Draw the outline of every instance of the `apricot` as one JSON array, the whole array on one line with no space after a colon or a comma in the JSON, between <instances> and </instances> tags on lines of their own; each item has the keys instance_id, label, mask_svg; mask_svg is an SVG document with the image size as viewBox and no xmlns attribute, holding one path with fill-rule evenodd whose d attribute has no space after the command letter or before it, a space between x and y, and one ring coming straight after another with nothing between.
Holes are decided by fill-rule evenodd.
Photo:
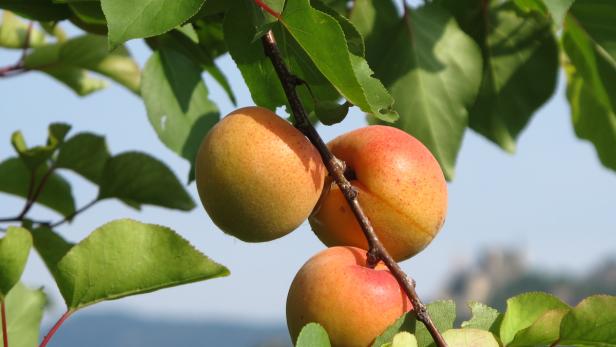
<instances>
[{"instance_id":1,"label":"apricot","mask_svg":"<svg viewBox=\"0 0 616 347\"><path fill-rule=\"evenodd\" d=\"M225 117L211 129L203 141L198 152L195 165L195 172L197 187L202 204L214 223L225 232L247 242L259 242L272 240L284 236L298 227L310 214L319 198L323 188L326 171L318 152L305 136L286 121L267 109L259 107L246 107L234 111Z\"/></svg>"},{"instance_id":2,"label":"apricot","mask_svg":"<svg viewBox=\"0 0 616 347\"><path fill-rule=\"evenodd\" d=\"M322 251L314 256L305 263L294 278L288 294L286 306L287 325L294 344L304 324L314 322L319 323L327 331L333 347L350 346L354 347L367 346L399 317L412 309L412 305L395 278L381 262L373 269L366 266L366 251L355 247L333 247Z\"/></svg>"},{"instance_id":3,"label":"apricot","mask_svg":"<svg viewBox=\"0 0 616 347\"><path fill-rule=\"evenodd\" d=\"M408 259L422 250L430 243L444 223L447 207L447 188L445 179L439 164L427 148L419 141L407 133L392 127L376 125L363 128L344 134L330 142L328 146L334 155L345 161L353 176L351 180L352 185L358 189L359 202L383 244L396 261ZM347 245L367 249L368 244L355 217L338 187L334 185L325 190L319 206L309 220L313 230L320 240L327 246Z\"/></svg>"}]
</instances>

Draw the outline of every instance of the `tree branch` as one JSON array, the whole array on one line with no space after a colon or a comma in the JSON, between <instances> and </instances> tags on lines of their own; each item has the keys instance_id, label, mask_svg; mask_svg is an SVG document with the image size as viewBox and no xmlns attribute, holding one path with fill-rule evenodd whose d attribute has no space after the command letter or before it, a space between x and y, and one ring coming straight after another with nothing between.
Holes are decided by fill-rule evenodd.
<instances>
[{"instance_id":1,"label":"tree branch","mask_svg":"<svg viewBox=\"0 0 616 347\"><path fill-rule=\"evenodd\" d=\"M275 40L273 32L270 30L262 39L265 53L270 59L281 82L295 119L295 127L303 133L318 150L329 173L340 188L363 231L368 241L369 249L367 253L368 266L375 267L379 260L385 264L401 285L413 305L413 311L419 321L424 324L432 336L437 346L446 347L447 344L429 316L426 307L419 298L414 287L414 281L406 274L389 254L379 240L369 220L363 211L357 199L358 192L344 176L345 164L333 155L310 122L296 91L296 87L301 84L301 80L292 74L285 65Z\"/></svg>"},{"instance_id":2,"label":"tree branch","mask_svg":"<svg viewBox=\"0 0 616 347\"><path fill-rule=\"evenodd\" d=\"M53 228L61 225L71 220L77 215L88 209L98 202L99 201L101 201L97 198L96 198L85 205L80 208L76 210L72 213L59 221L50 224L48 228Z\"/></svg>"},{"instance_id":3,"label":"tree branch","mask_svg":"<svg viewBox=\"0 0 616 347\"><path fill-rule=\"evenodd\" d=\"M43 176L38 186L35 191L31 195L30 192L25 205L20 214L16 217L17 221L23 220L27 214L42 192L45 185L48 179L51 175L55 169L55 164L51 164L47 171ZM33 178L35 175L35 171L33 171L32 176Z\"/></svg>"},{"instance_id":4,"label":"tree branch","mask_svg":"<svg viewBox=\"0 0 616 347\"><path fill-rule=\"evenodd\" d=\"M0 77L8 77L20 74L25 72L30 69L26 68L24 63L30 43L31 34L33 29L33 22L30 22L27 29L24 41L24 44L22 48L22 52L19 60L14 64L4 67L0 68Z\"/></svg>"}]
</instances>

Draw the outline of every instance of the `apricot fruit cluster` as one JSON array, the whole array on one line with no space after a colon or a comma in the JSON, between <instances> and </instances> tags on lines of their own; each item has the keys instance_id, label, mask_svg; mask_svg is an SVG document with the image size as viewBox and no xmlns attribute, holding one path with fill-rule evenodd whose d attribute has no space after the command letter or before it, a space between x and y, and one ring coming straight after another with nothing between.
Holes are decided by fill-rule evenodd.
<instances>
[{"instance_id":1,"label":"apricot fruit cluster","mask_svg":"<svg viewBox=\"0 0 616 347\"><path fill-rule=\"evenodd\" d=\"M382 263L373 268L366 266L367 240L338 186L329 179L319 153L306 137L288 122L269 110L259 107L245 107L230 113L211 129L203 141L197 155L195 166L196 183L202 204L214 223L226 233L246 242L270 241L288 234L308 219L315 234L328 248L309 259L298 272L291 285L287 300L287 323L294 343L305 323L318 322L328 333L333 346L368 346L381 332L412 307L396 279ZM413 137L397 128L383 126L370 126L344 134L327 144L334 155L347 164L346 174L358 192L359 202L384 246L396 261L408 259L422 250L432 241L444 222L447 206L447 186L439 164L426 147Z\"/></svg>"}]
</instances>

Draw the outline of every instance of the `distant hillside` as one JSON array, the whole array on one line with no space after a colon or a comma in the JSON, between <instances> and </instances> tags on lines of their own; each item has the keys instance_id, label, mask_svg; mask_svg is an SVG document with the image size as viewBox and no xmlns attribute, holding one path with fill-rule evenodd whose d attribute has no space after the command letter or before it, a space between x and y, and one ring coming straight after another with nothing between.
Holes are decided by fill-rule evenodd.
<instances>
[{"instance_id":1,"label":"distant hillside","mask_svg":"<svg viewBox=\"0 0 616 347\"><path fill-rule=\"evenodd\" d=\"M240 323L163 321L147 320L120 314L78 314L68 320L65 324L57 333L49 347L202 347L210 346L223 347L286 347L291 345L287 330L283 323L275 325L244 324Z\"/></svg>"},{"instance_id":2,"label":"distant hillside","mask_svg":"<svg viewBox=\"0 0 616 347\"><path fill-rule=\"evenodd\" d=\"M595 294L605 294L616 295L616 258L607 259L596 266L589 269L581 276L575 276L568 273L556 273L543 270L530 268L527 263L523 252L516 250L493 249L483 253L473 266L463 268L453 273L438 298L453 298L456 302L459 317L464 318L468 313L466 306L467 301L477 301L485 303L502 311L506 308L506 299L527 291L542 291L552 293L571 305L576 305L582 298Z\"/></svg>"}]
</instances>

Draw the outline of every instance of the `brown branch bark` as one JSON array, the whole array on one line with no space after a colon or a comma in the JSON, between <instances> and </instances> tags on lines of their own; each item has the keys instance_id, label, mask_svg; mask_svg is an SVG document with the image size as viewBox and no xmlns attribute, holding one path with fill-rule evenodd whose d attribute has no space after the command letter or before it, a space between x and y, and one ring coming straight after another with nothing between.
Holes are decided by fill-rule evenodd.
<instances>
[{"instance_id":1,"label":"brown branch bark","mask_svg":"<svg viewBox=\"0 0 616 347\"><path fill-rule=\"evenodd\" d=\"M4 67L0 68L0 77L8 77L20 74L29 70L26 68L24 63L27 53L28 48L29 49L30 45L30 41L31 35L33 28L33 22L30 22L27 29L24 41L24 46L23 46L21 55L18 61L11 65Z\"/></svg>"},{"instance_id":2,"label":"brown branch bark","mask_svg":"<svg viewBox=\"0 0 616 347\"><path fill-rule=\"evenodd\" d=\"M49 170L45 173L36 189L32 195L33 196L29 196L23 209L16 219L23 220L27 214L42 192L46 184L48 179L56 168L53 164L47 169ZM32 175L35 176L35 171L33 171Z\"/></svg>"},{"instance_id":3,"label":"brown branch bark","mask_svg":"<svg viewBox=\"0 0 616 347\"><path fill-rule=\"evenodd\" d=\"M363 211L357 199L358 192L344 176L345 164L333 155L310 122L296 91L296 87L304 82L291 73L284 62L277 46L273 32L269 31L262 39L265 53L270 59L281 82L291 108L295 121L295 127L303 133L313 144L318 150L329 173L340 188L359 223L367 239L369 247L367 254L369 266L374 267L380 260L386 265L398 281L413 305L413 311L419 321L423 323L429 331L437 346L441 347L448 346L428 314L426 307L421 301L416 292L414 282L400 267L390 255L379 240L369 220Z\"/></svg>"}]
</instances>

